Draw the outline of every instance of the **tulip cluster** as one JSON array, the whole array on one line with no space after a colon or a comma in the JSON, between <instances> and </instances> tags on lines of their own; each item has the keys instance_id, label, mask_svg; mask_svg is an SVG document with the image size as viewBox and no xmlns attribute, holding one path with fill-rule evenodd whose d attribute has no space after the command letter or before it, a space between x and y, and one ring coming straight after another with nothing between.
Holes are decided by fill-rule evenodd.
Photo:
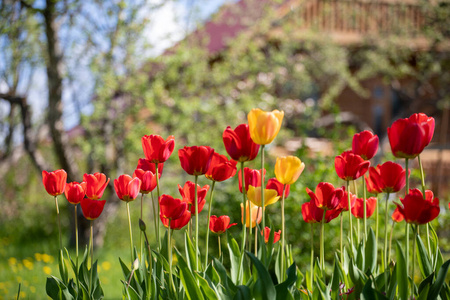
<instances>
[{"instance_id":1,"label":"tulip cluster","mask_svg":"<svg viewBox=\"0 0 450 300\"><path fill-rule=\"evenodd\" d=\"M144 135L141 140L144 157L139 159L132 176L124 174L113 180L116 196L126 204L129 226L131 265L133 273L140 267L136 260L144 258L142 233L146 240L146 247L150 248L144 221L144 196L150 195L153 209L156 244L156 252L162 251L159 220L166 229L167 239L167 256L169 279L166 289L175 292L172 258L172 241L174 230L180 230L186 227L186 243L192 247L192 237L195 243L194 255L190 257L189 268L198 275L206 271L210 263L208 259L209 236L211 231L218 238L219 257L222 256L220 236L235 225L227 215L212 215L214 189L216 183L226 181L238 174L239 190L242 195L241 211L242 239L241 249L236 245L229 246L235 252L240 250L239 265L234 279L242 285L244 278L244 254L251 251L254 237L254 253L261 258L263 265L269 265L272 253L266 254L279 240L279 282L286 282L288 261L292 260L291 253L286 246L285 201L290 196L291 186L297 182L305 168L305 163L295 156L278 156L274 168L275 177L267 180L264 159L264 147L274 141L281 127L285 112L276 110L268 112L253 108L248 115L248 124L241 124L233 129L229 126L223 131L222 138L228 157L217 152L209 146L188 146L178 149L178 158L182 169L195 179L178 185L180 197L160 193L160 182L165 164L175 149L175 139L172 135L165 139L158 135ZM343 215L348 213L349 244L347 253L355 260L355 249L365 249L368 238L367 219L375 215L375 245L371 244L378 251L378 194L386 193L384 230L384 250L381 271L387 275L390 253L387 249L387 238L390 195L394 196L405 188L405 196L394 202L396 207L391 216L395 223L405 221L408 241L410 225L418 233L419 225L428 224L440 214L439 199L434 196L432 191L426 189L422 177L422 191L409 188L409 176L408 161L417 157L421 168L420 154L432 139L434 130L434 119L421 113L394 122L387 132L394 157L405 159L405 169L400 163L389 161L371 167L371 161L378 153L379 137L368 130L353 135L351 149L336 156L334 160L335 172L345 185L335 187L331 182L319 182L314 190L305 188L310 200L301 205L301 213L305 222L311 224L311 257L310 284L314 282L314 248L313 227L316 222L320 225L320 269L323 273L325 269L324 233L325 225L340 216L340 264L345 265L343 244L344 226ZM64 193L69 203L74 204L75 218L78 203L86 219L91 220L91 237L89 249L91 256L91 272L93 259L92 232L93 221L102 214L106 201L101 199L111 180L103 173L84 174L83 181L67 183L67 174L63 169L52 172L42 171L43 184L48 194L54 197L59 221L58 196ZM141 233L140 256L134 250L130 205L141 193L140 224ZM199 223L206 206L208 211L205 227L209 228L206 233L205 264L200 264L201 252L199 248ZM276 207L280 201L281 231L265 226L265 214ZM261 165L259 170L244 166L257 157L261 153ZM353 218L357 219L357 243L353 238ZM202 186L198 184L199 176L203 176L210 184ZM358 195L358 178L362 180L362 197ZM406 263L408 271L409 246L406 242ZM76 270L78 270L78 232L76 233L77 255ZM61 228L59 224L60 251L62 256ZM361 235L360 218L364 223L364 231ZM147 250L151 265L153 251ZM270 245L258 245L258 239ZM412 296L416 293L412 283ZM366 192L376 196L367 197Z\"/></svg>"}]
</instances>

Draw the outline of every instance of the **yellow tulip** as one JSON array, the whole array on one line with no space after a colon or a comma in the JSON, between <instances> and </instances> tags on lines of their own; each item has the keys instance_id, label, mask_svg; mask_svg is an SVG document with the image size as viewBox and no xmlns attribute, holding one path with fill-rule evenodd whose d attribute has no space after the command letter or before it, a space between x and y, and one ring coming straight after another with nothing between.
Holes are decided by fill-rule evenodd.
<instances>
[{"instance_id":1,"label":"yellow tulip","mask_svg":"<svg viewBox=\"0 0 450 300\"><path fill-rule=\"evenodd\" d=\"M251 226L252 228L256 226L256 223L260 223L262 219L262 208L257 206L253 204L249 201L247 199L246 208L246 224L245 222L246 227L250 227L250 208L251 210ZM240 205L241 207L241 223L243 223L243 217L244 210L242 202Z\"/></svg>"},{"instance_id":2,"label":"yellow tulip","mask_svg":"<svg viewBox=\"0 0 450 300\"><path fill-rule=\"evenodd\" d=\"M251 110L248 115L248 123L249 127L250 135L252 139L256 144L263 145L270 144L274 139L277 135L281 127L282 122L284 115L283 111L274 110L271 112L265 112L260 109L256 108Z\"/></svg>"},{"instance_id":3,"label":"yellow tulip","mask_svg":"<svg viewBox=\"0 0 450 300\"><path fill-rule=\"evenodd\" d=\"M275 173L277 180L283 184L287 184L288 185L292 184L296 181L303 171L306 165L297 157L293 156L283 156L277 158L275 166Z\"/></svg>"},{"instance_id":4,"label":"yellow tulip","mask_svg":"<svg viewBox=\"0 0 450 300\"><path fill-rule=\"evenodd\" d=\"M249 188L247 192L247 196L250 201L254 204L260 207L262 207L261 194L261 187L256 187L249 185ZM279 200L280 196L278 196L278 192L276 190L270 189L264 189L264 206L266 206L275 203Z\"/></svg>"}]
</instances>

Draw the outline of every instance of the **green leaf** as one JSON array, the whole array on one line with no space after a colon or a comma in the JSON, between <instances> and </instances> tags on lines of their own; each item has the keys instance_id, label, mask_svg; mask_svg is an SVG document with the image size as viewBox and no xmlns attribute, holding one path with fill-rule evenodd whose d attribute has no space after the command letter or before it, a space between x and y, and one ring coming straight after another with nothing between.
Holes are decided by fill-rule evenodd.
<instances>
[{"instance_id":1,"label":"green leaf","mask_svg":"<svg viewBox=\"0 0 450 300\"><path fill-rule=\"evenodd\" d=\"M439 271L437 275L436 280L434 283L430 288L429 294L427 299L431 300L437 298L440 292L443 285L444 285L446 276L449 268L450 266L450 260L447 260L442 266Z\"/></svg>"},{"instance_id":2,"label":"green leaf","mask_svg":"<svg viewBox=\"0 0 450 300\"><path fill-rule=\"evenodd\" d=\"M335 257L334 269L333 272L331 282L331 295L332 299L337 299L338 296L340 292L339 290L341 279L340 269L338 265L338 260L336 256Z\"/></svg>"},{"instance_id":3,"label":"green leaf","mask_svg":"<svg viewBox=\"0 0 450 300\"><path fill-rule=\"evenodd\" d=\"M229 251L231 266L230 272L233 283L238 284L238 278L242 278L243 270L243 268L240 268L240 262L241 252L240 252L238 244L228 231L227 232L227 244ZM237 273L240 272L240 274Z\"/></svg>"},{"instance_id":4,"label":"green leaf","mask_svg":"<svg viewBox=\"0 0 450 300\"><path fill-rule=\"evenodd\" d=\"M263 263L256 258L251 252L245 251L252 261L258 273L258 278L256 282L253 290L253 294L256 299L271 300L276 299L276 290L269 273Z\"/></svg>"},{"instance_id":5,"label":"green leaf","mask_svg":"<svg viewBox=\"0 0 450 300\"><path fill-rule=\"evenodd\" d=\"M195 300L200 299L198 300L204 299L202 292L201 292L196 280L195 279L182 255L175 249L175 252L177 256L179 269L180 271L180 276L181 280L186 292L188 299Z\"/></svg>"},{"instance_id":6,"label":"green leaf","mask_svg":"<svg viewBox=\"0 0 450 300\"><path fill-rule=\"evenodd\" d=\"M393 270L392 275L389 279L390 279L388 285L388 291L387 293L388 299L393 300L395 296L397 287L397 265L396 265Z\"/></svg>"},{"instance_id":7,"label":"green leaf","mask_svg":"<svg viewBox=\"0 0 450 300\"><path fill-rule=\"evenodd\" d=\"M66 284L68 283L68 269L66 264L65 261L62 250L60 250L58 260L59 270L61 277L61 278L65 285Z\"/></svg>"},{"instance_id":8,"label":"green leaf","mask_svg":"<svg viewBox=\"0 0 450 300\"><path fill-rule=\"evenodd\" d=\"M195 252L194 247L191 240L190 239L187 231L185 231L185 246L186 258L189 268L191 271L195 269Z\"/></svg>"},{"instance_id":9,"label":"green leaf","mask_svg":"<svg viewBox=\"0 0 450 300\"><path fill-rule=\"evenodd\" d=\"M214 299L219 300L219 299L216 293L210 286L207 280L197 273L194 273L196 278L199 283L201 289L206 299Z\"/></svg>"},{"instance_id":10,"label":"green leaf","mask_svg":"<svg viewBox=\"0 0 450 300\"><path fill-rule=\"evenodd\" d=\"M292 264L287 270L287 279L283 282L275 286L277 300L282 300L290 298L292 298L292 296L289 291L289 290L295 283L297 279L296 269L296 265Z\"/></svg>"},{"instance_id":11,"label":"green leaf","mask_svg":"<svg viewBox=\"0 0 450 300\"><path fill-rule=\"evenodd\" d=\"M122 280L123 285L124 283L124 289L125 295L126 295L128 300L141 300L141 298L137 292L131 285L129 286L127 286L127 282L126 282Z\"/></svg>"},{"instance_id":12,"label":"green leaf","mask_svg":"<svg viewBox=\"0 0 450 300\"><path fill-rule=\"evenodd\" d=\"M426 249L419 235L416 236L417 248L417 256L419 264L419 267L423 277L425 278L427 277L433 272L431 262Z\"/></svg>"},{"instance_id":13,"label":"green leaf","mask_svg":"<svg viewBox=\"0 0 450 300\"><path fill-rule=\"evenodd\" d=\"M316 284L317 290L318 290L321 297L320 299L325 300L331 300L330 295L329 291L328 293L328 288L323 281L319 278L316 279Z\"/></svg>"},{"instance_id":14,"label":"green leaf","mask_svg":"<svg viewBox=\"0 0 450 300\"><path fill-rule=\"evenodd\" d=\"M48 277L46 283L46 292L49 297L54 300L61 299L60 293L61 293L60 283L61 284L63 284L60 280L53 276L52 277Z\"/></svg>"},{"instance_id":15,"label":"green leaf","mask_svg":"<svg viewBox=\"0 0 450 300\"><path fill-rule=\"evenodd\" d=\"M363 290L362 291L361 300L387 300L387 298L378 291L375 290L372 286L372 279L369 279L364 286Z\"/></svg>"},{"instance_id":16,"label":"green leaf","mask_svg":"<svg viewBox=\"0 0 450 300\"><path fill-rule=\"evenodd\" d=\"M402 300L407 300L408 296L408 274L406 264L405 256L402 248L399 242L397 240L396 243L396 249L397 265L396 263L397 271L397 277L398 287L399 299Z\"/></svg>"},{"instance_id":17,"label":"green leaf","mask_svg":"<svg viewBox=\"0 0 450 300\"><path fill-rule=\"evenodd\" d=\"M230 291L233 296L235 294L237 289L233 282L232 281L228 276L226 270L222 264L215 258L213 258L213 266L215 270L219 276L222 284L225 288L225 290L230 296Z\"/></svg>"},{"instance_id":18,"label":"green leaf","mask_svg":"<svg viewBox=\"0 0 450 300\"><path fill-rule=\"evenodd\" d=\"M237 291L233 299L234 300L250 300L252 299L251 294L251 292L248 286L243 285L239 285L238 287L237 285Z\"/></svg>"},{"instance_id":19,"label":"green leaf","mask_svg":"<svg viewBox=\"0 0 450 300\"><path fill-rule=\"evenodd\" d=\"M365 256L363 244L364 243L360 242L357 251L356 261L356 265L360 270L364 270L365 262Z\"/></svg>"},{"instance_id":20,"label":"green leaf","mask_svg":"<svg viewBox=\"0 0 450 300\"><path fill-rule=\"evenodd\" d=\"M374 232L373 231L371 227L370 229L366 243L365 248L365 266L364 271L370 270L370 273L373 273L375 270L377 262L377 244Z\"/></svg>"},{"instance_id":21,"label":"green leaf","mask_svg":"<svg viewBox=\"0 0 450 300\"><path fill-rule=\"evenodd\" d=\"M418 290L419 294L421 294L424 289L427 288L429 291L429 288L433 282L434 278L434 273L432 273L425 279L420 283Z\"/></svg>"},{"instance_id":22,"label":"green leaf","mask_svg":"<svg viewBox=\"0 0 450 300\"><path fill-rule=\"evenodd\" d=\"M419 290L419 298L418 296L417 300L426 300L428 296L429 288L430 290L430 285L426 285L421 292Z\"/></svg>"}]
</instances>

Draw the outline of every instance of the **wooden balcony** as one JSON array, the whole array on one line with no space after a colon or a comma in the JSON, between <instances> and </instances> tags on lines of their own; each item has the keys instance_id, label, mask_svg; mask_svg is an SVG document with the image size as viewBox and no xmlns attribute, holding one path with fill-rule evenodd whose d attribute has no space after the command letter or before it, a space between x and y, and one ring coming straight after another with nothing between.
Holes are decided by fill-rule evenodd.
<instances>
[{"instance_id":1,"label":"wooden balcony","mask_svg":"<svg viewBox=\"0 0 450 300\"><path fill-rule=\"evenodd\" d=\"M308 31L313 31L325 33L338 43L344 45L361 43L369 38L374 38L378 39L395 36L407 40L409 45L419 49L428 49L430 42L423 36L423 31L428 21L421 5L418 0L292 0L287 1L278 8L277 14L284 18L292 18L297 24L298 32L300 36ZM448 41L441 44L446 50L450 49Z\"/></svg>"}]
</instances>

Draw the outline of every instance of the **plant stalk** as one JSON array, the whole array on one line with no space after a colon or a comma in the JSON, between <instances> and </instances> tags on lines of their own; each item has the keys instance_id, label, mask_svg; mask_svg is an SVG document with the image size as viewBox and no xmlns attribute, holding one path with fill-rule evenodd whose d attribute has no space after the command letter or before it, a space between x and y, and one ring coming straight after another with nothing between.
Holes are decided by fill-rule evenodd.
<instances>
[{"instance_id":1,"label":"plant stalk","mask_svg":"<svg viewBox=\"0 0 450 300\"><path fill-rule=\"evenodd\" d=\"M320 261L322 269L322 273L323 272L325 271L324 252L324 226L325 220L326 210L324 210L322 220L320 224Z\"/></svg>"},{"instance_id":2,"label":"plant stalk","mask_svg":"<svg viewBox=\"0 0 450 300\"><path fill-rule=\"evenodd\" d=\"M265 187L264 168L264 153L265 145L261 145L261 204L263 208L262 215L262 228L264 231L265 227L265 213L264 206L265 208L264 191Z\"/></svg>"},{"instance_id":3,"label":"plant stalk","mask_svg":"<svg viewBox=\"0 0 450 300\"><path fill-rule=\"evenodd\" d=\"M352 221L351 204L349 188L350 185L348 179L347 181L347 191L348 199L349 217L350 235L350 239L351 243L350 250L352 249L353 245L353 230Z\"/></svg>"},{"instance_id":4,"label":"plant stalk","mask_svg":"<svg viewBox=\"0 0 450 300\"><path fill-rule=\"evenodd\" d=\"M311 253L310 270L311 274L310 275L311 288L315 285L313 284L314 278L314 252L313 233L313 223L310 224L311 231L310 234L310 241ZM342 251L342 242L341 244L341 253ZM342 233L341 236L342 238ZM341 256L342 258L342 253ZM341 219L342 221L342 218ZM342 222L341 223L342 225Z\"/></svg>"},{"instance_id":5,"label":"plant stalk","mask_svg":"<svg viewBox=\"0 0 450 300\"><path fill-rule=\"evenodd\" d=\"M366 197L366 183L364 177L365 176L362 176L363 186L363 190L364 208L364 221L363 219L364 225L364 231L363 242L365 248L365 245L367 237L367 206ZM378 212L377 214L377 219L378 217Z\"/></svg>"},{"instance_id":6,"label":"plant stalk","mask_svg":"<svg viewBox=\"0 0 450 300\"><path fill-rule=\"evenodd\" d=\"M199 255L200 255L199 251L198 242L198 200L197 189L198 175L195 175L195 189L194 196L195 204L194 202L195 208L195 244L196 254L195 258L196 262L196 270L198 273L199 269Z\"/></svg>"},{"instance_id":7,"label":"plant stalk","mask_svg":"<svg viewBox=\"0 0 450 300\"><path fill-rule=\"evenodd\" d=\"M425 177L423 167L420 156L419 154L418 159L420 171L421 179L422 192L425 200L426 198ZM426 226L427 245L427 248L429 257L432 257L431 244L430 245L429 223L427 223Z\"/></svg>"},{"instance_id":8,"label":"plant stalk","mask_svg":"<svg viewBox=\"0 0 450 300\"><path fill-rule=\"evenodd\" d=\"M159 176L158 163L155 163L156 180L157 186L157 216L155 216L155 218L159 218L160 212L160 207L159 203L160 193L159 180ZM156 232L156 237L158 241L158 252L161 248L160 227L160 222L156 222L156 227L157 225Z\"/></svg>"},{"instance_id":9,"label":"plant stalk","mask_svg":"<svg viewBox=\"0 0 450 300\"><path fill-rule=\"evenodd\" d=\"M385 265L385 269L386 269L389 262L388 253L387 254L388 247L387 243L388 233L388 207L389 193L386 193L385 213L385 226L384 245L384 253Z\"/></svg>"},{"instance_id":10,"label":"plant stalk","mask_svg":"<svg viewBox=\"0 0 450 300\"><path fill-rule=\"evenodd\" d=\"M131 264L132 269L133 267L133 244L132 231L131 222L129 206L129 202L126 202L127 210L128 221L129 225L130 243L130 250Z\"/></svg>"},{"instance_id":11,"label":"plant stalk","mask_svg":"<svg viewBox=\"0 0 450 300\"><path fill-rule=\"evenodd\" d=\"M414 297L414 290L415 292L414 285L415 266L416 252L416 239L419 234L419 225L416 225L415 232L413 236L413 243L412 247L413 247L412 266L412 270L411 279L412 277L411 286L411 296ZM413 229L414 231L414 228Z\"/></svg>"},{"instance_id":12,"label":"plant stalk","mask_svg":"<svg viewBox=\"0 0 450 300\"><path fill-rule=\"evenodd\" d=\"M286 231L285 224L285 208L284 204L285 200L285 192L286 186L284 183L283 188L281 204L281 208L282 212L281 211L282 227L282 232L281 230L282 239L281 252L282 250L281 257L281 277L284 282L285 278L285 229Z\"/></svg>"},{"instance_id":13,"label":"plant stalk","mask_svg":"<svg viewBox=\"0 0 450 300\"><path fill-rule=\"evenodd\" d=\"M210 195L208 211L207 227L206 244L206 248L205 269L208 264L208 259L209 241L209 234L210 236L209 224L211 215L211 211L213 195L215 185L216 181L213 181L212 184Z\"/></svg>"}]
</instances>

